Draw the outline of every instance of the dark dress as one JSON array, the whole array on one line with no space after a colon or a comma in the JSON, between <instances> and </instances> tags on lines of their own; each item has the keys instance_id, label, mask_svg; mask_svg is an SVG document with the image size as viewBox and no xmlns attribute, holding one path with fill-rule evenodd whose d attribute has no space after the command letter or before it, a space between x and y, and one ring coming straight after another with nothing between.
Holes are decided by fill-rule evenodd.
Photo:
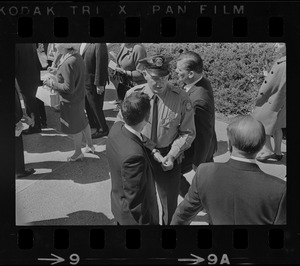
<instances>
[{"instance_id":1,"label":"dark dress","mask_svg":"<svg viewBox=\"0 0 300 266\"><path fill-rule=\"evenodd\" d=\"M59 92L61 97L60 110L61 115L60 119L61 123L61 129L63 133L70 134L76 134L84 130L88 123L87 117L85 111L85 87L84 80L85 66L82 58L79 54L75 53L75 54L66 56L58 67L57 73L58 85L55 89Z\"/></svg>"}]
</instances>

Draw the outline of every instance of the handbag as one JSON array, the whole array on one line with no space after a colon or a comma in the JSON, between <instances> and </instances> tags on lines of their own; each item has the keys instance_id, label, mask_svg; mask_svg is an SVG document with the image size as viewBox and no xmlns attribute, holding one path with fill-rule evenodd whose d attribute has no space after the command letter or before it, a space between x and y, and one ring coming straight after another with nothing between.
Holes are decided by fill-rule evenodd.
<instances>
[{"instance_id":1,"label":"handbag","mask_svg":"<svg viewBox=\"0 0 300 266\"><path fill-rule=\"evenodd\" d=\"M60 104L60 98L59 94L51 89L47 86L43 85L45 86L42 86L38 87L36 94L36 98L37 98L44 102L44 104L51 107L55 107Z\"/></svg>"},{"instance_id":2,"label":"handbag","mask_svg":"<svg viewBox=\"0 0 300 266\"><path fill-rule=\"evenodd\" d=\"M123 88L124 87L125 89L125 87L129 89L135 86L136 85L132 80L132 78L124 74L122 74L119 72L115 71L114 76L119 82L119 87L121 83Z\"/></svg>"}]
</instances>

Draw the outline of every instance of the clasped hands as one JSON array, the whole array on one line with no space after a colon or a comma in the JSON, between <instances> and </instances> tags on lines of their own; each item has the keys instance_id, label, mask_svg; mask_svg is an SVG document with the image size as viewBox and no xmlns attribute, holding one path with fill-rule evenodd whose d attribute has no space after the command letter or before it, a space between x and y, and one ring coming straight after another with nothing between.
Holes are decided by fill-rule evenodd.
<instances>
[{"instance_id":1,"label":"clasped hands","mask_svg":"<svg viewBox=\"0 0 300 266\"><path fill-rule=\"evenodd\" d=\"M153 153L153 156L156 161L160 163L163 170L166 171L173 169L174 165L174 157L168 153L164 158L159 151L157 151Z\"/></svg>"}]
</instances>

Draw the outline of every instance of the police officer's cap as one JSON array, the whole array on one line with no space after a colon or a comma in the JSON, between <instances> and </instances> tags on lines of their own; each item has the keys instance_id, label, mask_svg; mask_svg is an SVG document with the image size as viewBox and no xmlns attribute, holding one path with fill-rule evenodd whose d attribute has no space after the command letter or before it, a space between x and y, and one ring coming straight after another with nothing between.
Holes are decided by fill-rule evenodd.
<instances>
[{"instance_id":1,"label":"police officer's cap","mask_svg":"<svg viewBox=\"0 0 300 266\"><path fill-rule=\"evenodd\" d=\"M169 68L169 62L174 59L173 58L169 56L158 55L154 55L154 56L149 57L139 60L139 62L147 71L151 76L158 77L162 77L167 75L170 73Z\"/></svg>"}]
</instances>

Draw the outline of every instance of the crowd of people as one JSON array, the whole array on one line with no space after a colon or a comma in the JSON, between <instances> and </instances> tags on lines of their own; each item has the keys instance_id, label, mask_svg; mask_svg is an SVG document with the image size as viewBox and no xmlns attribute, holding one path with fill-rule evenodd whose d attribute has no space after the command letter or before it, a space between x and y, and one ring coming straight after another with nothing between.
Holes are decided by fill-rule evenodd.
<instances>
[{"instance_id":1,"label":"crowd of people","mask_svg":"<svg viewBox=\"0 0 300 266\"><path fill-rule=\"evenodd\" d=\"M227 163L214 163L214 155L217 150L217 139L215 129L215 111L213 89L203 70L203 61L200 55L192 51L182 52L177 61L175 70L183 87L173 86L169 79L171 70L170 63L174 58L162 55L148 55L144 46L138 43L124 43L115 59L116 65L113 72L108 72L110 55L106 43L58 43L48 45L48 49L44 49L49 56L46 67L50 75L43 81L43 85L58 93L60 97L60 113L61 131L72 136L75 152L66 160L74 162L84 158L81 148L83 139L86 145L84 152L96 152L91 139L108 136L106 143L106 154L109 166L112 187L111 192L111 210L118 225L158 225L161 217L162 225L174 225L189 224L198 212L204 209L208 215L210 224L286 224L286 190L285 181L265 173L258 166L255 159L264 162L273 159L278 161L282 159L281 146L282 134L279 133L285 125L285 88L286 84L285 57L278 60L260 89L255 109L252 114L236 117L227 127L229 158ZM35 97L37 87L41 85L40 76L41 65L38 57L36 44L16 44L16 103L20 102L19 93L23 98L26 111L23 117L29 125L29 129L21 134L16 134L16 176L21 177L33 174L33 169L25 170L22 139L22 134L41 133L41 127L46 124L41 115L45 107ZM105 89L110 80L114 82L117 90L118 115L115 123L109 130L103 111ZM22 130L20 121L22 117L20 106L16 104L16 132ZM192 170L196 171L191 186L184 175ZM162 208L162 217L159 216L157 194ZM285 53L285 46L280 44L280 54ZM178 205L179 194L185 199ZM275 149L271 145L271 135L274 139ZM97 130L91 135L91 127Z\"/></svg>"}]
</instances>

